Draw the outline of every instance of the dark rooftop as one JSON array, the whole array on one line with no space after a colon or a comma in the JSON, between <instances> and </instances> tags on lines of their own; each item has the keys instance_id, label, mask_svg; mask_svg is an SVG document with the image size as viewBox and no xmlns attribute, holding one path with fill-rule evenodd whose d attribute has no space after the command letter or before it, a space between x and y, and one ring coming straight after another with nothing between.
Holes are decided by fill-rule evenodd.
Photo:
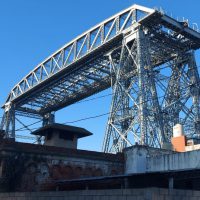
<instances>
[{"instance_id":1,"label":"dark rooftop","mask_svg":"<svg viewBox=\"0 0 200 200\"><path fill-rule=\"evenodd\" d=\"M86 137L92 135L92 133L87 130L83 128L72 126L66 125L55 123L47 125L44 127L42 127L31 133L34 135L38 135L45 136L48 134L52 133L52 131L57 130L63 134L75 135L79 138Z\"/></svg>"},{"instance_id":2,"label":"dark rooftop","mask_svg":"<svg viewBox=\"0 0 200 200\"><path fill-rule=\"evenodd\" d=\"M79 158L86 158L98 160L102 160L116 162L122 162L124 161L124 157L122 153L114 154L100 152L84 150L74 149L63 148L61 147L49 146L34 144L18 142L13 141L6 139L2 139L4 140L0 140L0 152L12 152L21 154L22 152L25 154L34 154L42 156L42 155L47 156L45 155L58 156L68 157Z\"/></svg>"}]
</instances>

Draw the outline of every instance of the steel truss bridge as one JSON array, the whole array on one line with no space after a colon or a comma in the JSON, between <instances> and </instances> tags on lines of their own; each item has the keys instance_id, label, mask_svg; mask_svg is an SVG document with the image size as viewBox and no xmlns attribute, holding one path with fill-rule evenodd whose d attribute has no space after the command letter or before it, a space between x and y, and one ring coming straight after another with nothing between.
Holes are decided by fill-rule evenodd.
<instances>
[{"instance_id":1,"label":"steel truss bridge","mask_svg":"<svg viewBox=\"0 0 200 200\"><path fill-rule=\"evenodd\" d=\"M22 116L36 118L43 118L46 123L51 123L51 114L56 111L70 105L99 92L111 87L113 92L111 107L103 144L102 151L107 152L120 152L123 148L137 143L156 147L161 147L170 140L173 126L178 123L182 124L186 133L192 137L200 137L200 92L199 75L197 65L195 61L194 51L200 47L200 32L189 27L187 21L178 21L168 16L162 12L137 5L133 5L127 9L120 12L87 31L70 42L50 56L36 67L26 76L11 90L3 107L4 113L1 123L1 130L5 131L5 137L11 138L15 138L15 124L16 116Z\"/></svg>"}]
</instances>

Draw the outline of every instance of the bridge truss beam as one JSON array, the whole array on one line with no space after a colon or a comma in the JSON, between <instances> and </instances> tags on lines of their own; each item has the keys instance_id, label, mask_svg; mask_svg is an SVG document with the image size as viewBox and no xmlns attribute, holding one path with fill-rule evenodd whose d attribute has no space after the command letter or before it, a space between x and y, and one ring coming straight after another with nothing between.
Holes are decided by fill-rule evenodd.
<instances>
[{"instance_id":1,"label":"bridge truss beam","mask_svg":"<svg viewBox=\"0 0 200 200\"><path fill-rule=\"evenodd\" d=\"M181 123L188 135L192 137L196 136L200 137L200 98L199 75L193 51L185 52L179 47L175 49L172 45L167 51L165 47L155 43L154 39L151 36L152 32L141 26L138 30L124 38L120 57L120 61L118 65L113 63L112 55L108 56L112 65L112 69L115 74L116 80L112 86L113 95L109 118L103 144L102 151L107 152L121 152L126 146L131 146L135 143L161 148L165 144L170 142L172 134L173 126L178 123ZM165 50L166 52L158 57L164 59L173 52L174 55L169 62L156 65L154 61L160 51L162 54Z\"/></svg>"},{"instance_id":2,"label":"bridge truss beam","mask_svg":"<svg viewBox=\"0 0 200 200\"><path fill-rule=\"evenodd\" d=\"M186 135L199 136L200 132L199 83L199 72L195 61L194 50L200 49L200 32L189 27L187 22L180 22L168 16L162 12L136 5L134 5L104 21L76 38L57 51L41 63L18 83L14 87L9 94L6 102L3 107L4 113L0 129L5 130L6 136L15 138L15 122L16 116L43 119L45 124L53 121L48 116L60 109L73 104L92 95L111 87L113 93L111 109L106 131L102 150L105 152L120 152L122 149L135 143L157 147L161 147L170 140L172 133L172 127L177 123L183 124Z\"/></svg>"}]
</instances>

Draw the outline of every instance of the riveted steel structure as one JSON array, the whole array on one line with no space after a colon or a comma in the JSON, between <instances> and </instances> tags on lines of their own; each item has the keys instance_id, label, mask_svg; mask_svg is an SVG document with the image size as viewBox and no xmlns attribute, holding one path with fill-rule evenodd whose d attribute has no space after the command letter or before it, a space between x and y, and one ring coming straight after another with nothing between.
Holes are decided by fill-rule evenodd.
<instances>
[{"instance_id":1,"label":"riveted steel structure","mask_svg":"<svg viewBox=\"0 0 200 200\"><path fill-rule=\"evenodd\" d=\"M11 91L3 107L5 111L0 128L6 131L6 137L15 137L15 115L31 117L47 118L47 122L50 119L51 113L60 109L106 89L112 87L113 94L111 108L102 149L105 152L120 152L125 147L133 145L135 142L146 145L152 146L161 147L163 143L168 142L172 134L172 127L177 123L182 123L186 133L192 136L199 136L200 132L199 81L199 74L195 60L194 51L200 47L200 32L189 27L187 22L180 22L159 11L136 5L134 5L129 8L115 15L89 30L67 44L41 63L18 83Z\"/></svg>"}]
</instances>

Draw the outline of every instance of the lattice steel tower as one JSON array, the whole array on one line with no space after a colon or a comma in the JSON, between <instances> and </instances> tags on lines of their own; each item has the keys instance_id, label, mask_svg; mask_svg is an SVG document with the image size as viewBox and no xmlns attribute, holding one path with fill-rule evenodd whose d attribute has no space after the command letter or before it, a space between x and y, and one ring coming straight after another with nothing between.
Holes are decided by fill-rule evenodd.
<instances>
[{"instance_id":1,"label":"lattice steel tower","mask_svg":"<svg viewBox=\"0 0 200 200\"><path fill-rule=\"evenodd\" d=\"M162 147L163 144L169 142L172 135L173 126L178 123L183 125L188 135L200 137L200 121L199 76L197 67L194 56L194 52L189 49L189 45L184 44L184 38L181 34L177 35L173 33L168 33L163 31L161 26L155 27L140 25L124 37L120 57L119 63L114 64L111 53L110 57L113 73L115 74L112 87L113 91L112 104L103 146L103 151L108 152L121 152L125 147L130 146L135 142L139 144L157 147Z\"/></svg>"}]
</instances>

